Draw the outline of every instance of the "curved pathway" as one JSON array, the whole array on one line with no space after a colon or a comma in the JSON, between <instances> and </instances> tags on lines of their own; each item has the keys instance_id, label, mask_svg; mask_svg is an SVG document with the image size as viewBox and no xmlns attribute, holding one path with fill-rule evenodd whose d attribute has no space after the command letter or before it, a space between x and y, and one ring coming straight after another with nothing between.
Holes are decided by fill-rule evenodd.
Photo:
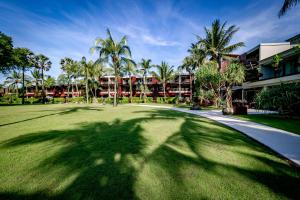
<instances>
[{"instance_id":1,"label":"curved pathway","mask_svg":"<svg viewBox=\"0 0 300 200\"><path fill-rule=\"evenodd\" d=\"M299 167L300 165L300 135L295 134L290 132L275 128L257 123L243 120L235 118L230 116L226 116L222 115L221 111L217 110L209 110L205 111L199 110L191 110L179 108L163 106L147 105L137 105L140 106L169 109L177 111L182 112L188 113L208 118L230 127L250 137L267 146L284 157L291 161Z\"/></svg>"}]
</instances>

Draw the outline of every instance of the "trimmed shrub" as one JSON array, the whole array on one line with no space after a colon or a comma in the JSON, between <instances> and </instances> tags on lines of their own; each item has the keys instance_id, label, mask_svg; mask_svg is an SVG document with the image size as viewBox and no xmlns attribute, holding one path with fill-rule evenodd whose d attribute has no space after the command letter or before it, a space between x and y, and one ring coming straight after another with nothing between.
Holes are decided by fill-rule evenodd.
<instances>
[{"instance_id":1,"label":"trimmed shrub","mask_svg":"<svg viewBox=\"0 0 300 200\"><path fill-rule=\"evenodd\" d=\"M53 103L65 103L65 98L61 97L57 97L59 98L53 98ZM69 97L69 99L70 99L70 98Z\"/></svg>"}]
</instances>

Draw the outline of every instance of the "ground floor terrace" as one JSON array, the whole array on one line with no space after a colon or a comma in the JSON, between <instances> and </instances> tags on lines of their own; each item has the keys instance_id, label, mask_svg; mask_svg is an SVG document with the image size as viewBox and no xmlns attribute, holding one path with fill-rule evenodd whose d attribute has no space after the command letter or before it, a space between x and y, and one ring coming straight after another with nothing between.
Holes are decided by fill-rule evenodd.
<instances>
[{"instance_id":1,"label":"ground floor terrace","mask_svg":"<svg viewBox=\"0 0 300 200\"><path fill-rule=\"evenodd\" d=\"M299 170L289 165L287 161L271 150L237 131L209 119L181 112L153 107L139 107L124 105L113 108L109 105L103 106L69 105L51 105L2 106L0 110L0 199L179 199L297 199L300 195L300 175Z\"/></svg>"}]
</instances>

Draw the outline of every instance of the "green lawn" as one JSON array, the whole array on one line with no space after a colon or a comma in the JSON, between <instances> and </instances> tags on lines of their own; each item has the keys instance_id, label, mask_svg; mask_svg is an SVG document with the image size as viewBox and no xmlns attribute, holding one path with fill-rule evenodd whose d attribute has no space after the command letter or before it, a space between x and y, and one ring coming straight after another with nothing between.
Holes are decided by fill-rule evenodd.
<instances>
[{"instance_id":1,"label":"green lawn","mask_svg":"<svg viewBox=\"0 0 300 200\"><path fill-rule=\"evenodd\" d=\"M291 132L298 134L300 134L300 118L289 118L283 117L279 115L263 114L260 114L256 115L244 115L236 116L241 119L255 122L267 125L273 127L277 128Z\"/></svg>"},{"instance_id":2,"label":"green lawn","mask_svg":"<svg viewBox=\"0 0 300 200\"><path fill-rule=\"evenodd\" d=\"M297 199L300 195L300 173L271 151L238 132L206 119L174 111L142 107L133 107L124 105L117 108L96 106L72 105L36 105L32 106L0 106L0 199L152 199L292 199Z\"/></svg>"}]
</instances>

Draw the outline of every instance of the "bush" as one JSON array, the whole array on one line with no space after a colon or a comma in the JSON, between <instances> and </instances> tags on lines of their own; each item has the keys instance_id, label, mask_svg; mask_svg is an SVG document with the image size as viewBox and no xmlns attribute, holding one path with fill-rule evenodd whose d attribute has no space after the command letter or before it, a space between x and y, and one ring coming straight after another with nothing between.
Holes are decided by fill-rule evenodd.
<instances>
[{"instance_id":1,"label":"bush","mask_svg":"<svg viewBox=\"0 0 300 200\"><path fill-rule=\"evenodd\" d=\"M17 95L13 94L14 95L9 94L5 94L4 96L0 98L0 103L3 104L21 104L22 102L22 98L17 97Z\"/></svg>"},{"instance_id":2,"label":"bush","mask_svg":"<svg viewBox=\"0 0 300 200\"><path fill-rule=\"evenodd\" d=\"M28 104L36 104L41 103L41 100L39 98L31 97L29 98L25 98L25 103Z\"/></svg>"},{"instance_id":3,"label":"bush","mask_svg":"<svg viewBox=\"0 0 300 200\"><path fill-rule=\"evenodd\" d=\"M281 114L300 115L300 84L298 83L291 83L289 84L283 84L275 86L267 87L257 94L255 98L256 107L259 109L277 110Z\"/></svg>"},{"instance_id":4,"label":"bush","mask_svg":"<svg viewBox=\"0 0 300 200\"><path fill-rule=\"evenodd\" d=\"M65 98L61 97L57 97L59 98L53 98L53 103L65 103Z\"/></svg>"}]
</instances>

